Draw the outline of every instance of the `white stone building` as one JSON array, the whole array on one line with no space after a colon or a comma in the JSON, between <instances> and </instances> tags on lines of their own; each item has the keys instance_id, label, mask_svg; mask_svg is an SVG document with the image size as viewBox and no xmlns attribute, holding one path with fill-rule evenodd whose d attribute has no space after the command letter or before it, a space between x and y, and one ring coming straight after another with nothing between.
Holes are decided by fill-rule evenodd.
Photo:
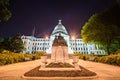
<instances>
[{"instance_id":1,"label":"white stone building","mask_svg":"<svg viewBox=\"0 0 120 80\"><path fill-rule=\"evenodd\" d=\"M53 41L57 35L58 36L60 33L62 37L63 36L67 43L68 47L68 52L69 54L73 54L75 52L79 52L85 54L94 54L92 53L97 54L105 54L105 51L104 50L100 50L97 45L90 43L92 44L85 44L82 40L81 38L77 39L71 39L71 38L68 33L64 26L62 24L60 19L59 22L57 26L56 25L50 37L48 38L37 38L33 36L24 36L24 35L21 37L26 48L27 49L23 52L28 53L35 53L40 51L44 51L49 54L51 54L52 50L52 47Z\"/></svg>"}]
</instances>

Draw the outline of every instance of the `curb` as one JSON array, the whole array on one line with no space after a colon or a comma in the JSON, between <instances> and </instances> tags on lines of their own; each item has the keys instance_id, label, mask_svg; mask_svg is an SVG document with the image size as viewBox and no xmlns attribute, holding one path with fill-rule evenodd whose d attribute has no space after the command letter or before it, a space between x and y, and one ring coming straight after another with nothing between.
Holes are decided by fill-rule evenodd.
<instances>
[{"instance_id":1,"label":"curb","mask_svg":"<svg viewBox=\"0 0 120 80\"><path fill-rule=\"evenodd\" d=\"M95 76L82 77L27 77L23 75L21 77L25 79L39 79L46 80L50 80L55 79L53 80L62 79L69 80L82 79L94 79L99 77L97 75Z\"/></svg>"}]
</instances>

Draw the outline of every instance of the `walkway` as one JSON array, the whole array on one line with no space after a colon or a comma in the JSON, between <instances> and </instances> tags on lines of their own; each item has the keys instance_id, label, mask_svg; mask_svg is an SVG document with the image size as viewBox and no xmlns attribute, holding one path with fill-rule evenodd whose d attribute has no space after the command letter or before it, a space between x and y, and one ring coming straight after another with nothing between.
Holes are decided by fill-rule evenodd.
<instances>
[{"instance_id":1,"label":"walkway","mask_svg":"<svg viewBox=\"0 0 120 80\"><path fill-rule=\"evenodd\" d=\"M120 80L120 67L116 66L109 65L100 63L91 62L87 61L79 60L79 64L85 68L86 68L92 71L97 73L97 77L93 78L89 78L75 79L75 78L72 80ZM0 80L27 80L29 79L24 79L20 77L26 72L40 65L40 60L36 60L34 61L24 62L12 64L3 66L0 66ZM72 61L71 59L70 62ZM67 78L65 79L67 80ZM29 80L31 80L30 78ZM44 80L46 80L45 78ZM60 78L59 80L61 80Z\"/></svg>"}]
</instances>

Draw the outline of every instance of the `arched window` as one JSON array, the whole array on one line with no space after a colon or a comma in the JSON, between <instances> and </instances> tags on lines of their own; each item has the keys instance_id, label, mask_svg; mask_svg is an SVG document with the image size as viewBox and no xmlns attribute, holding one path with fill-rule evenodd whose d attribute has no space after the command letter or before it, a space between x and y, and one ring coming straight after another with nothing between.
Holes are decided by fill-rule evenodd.
<instances>
[{"instance_id":1,"label":"arched window","mask_svg":"<svg viewBox=\"0 0 120 80\"><path fill-rule=\"evenodd\" d=\"M37 50L39 50L39 47L37 47Z\"/></svg>"}]
</instances>

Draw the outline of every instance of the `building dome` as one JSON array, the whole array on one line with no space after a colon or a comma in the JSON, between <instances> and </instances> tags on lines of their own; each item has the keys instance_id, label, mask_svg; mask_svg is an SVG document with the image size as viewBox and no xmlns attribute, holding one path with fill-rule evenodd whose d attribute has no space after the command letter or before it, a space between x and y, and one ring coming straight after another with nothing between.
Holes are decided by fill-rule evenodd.
<instances>
[{"instance_id":1,"label":"building dome","mask_svg":"<svg viewBox=\"0 0 120 80\"><path fill-rule=\"evenodd\" d=\"M54 29L52 33L52 35L54 35L58 33L62 33L63 34L68 35L68 33L63 25L62 24L60 19L58 24Z\"/></svg>"}]
</instances>

